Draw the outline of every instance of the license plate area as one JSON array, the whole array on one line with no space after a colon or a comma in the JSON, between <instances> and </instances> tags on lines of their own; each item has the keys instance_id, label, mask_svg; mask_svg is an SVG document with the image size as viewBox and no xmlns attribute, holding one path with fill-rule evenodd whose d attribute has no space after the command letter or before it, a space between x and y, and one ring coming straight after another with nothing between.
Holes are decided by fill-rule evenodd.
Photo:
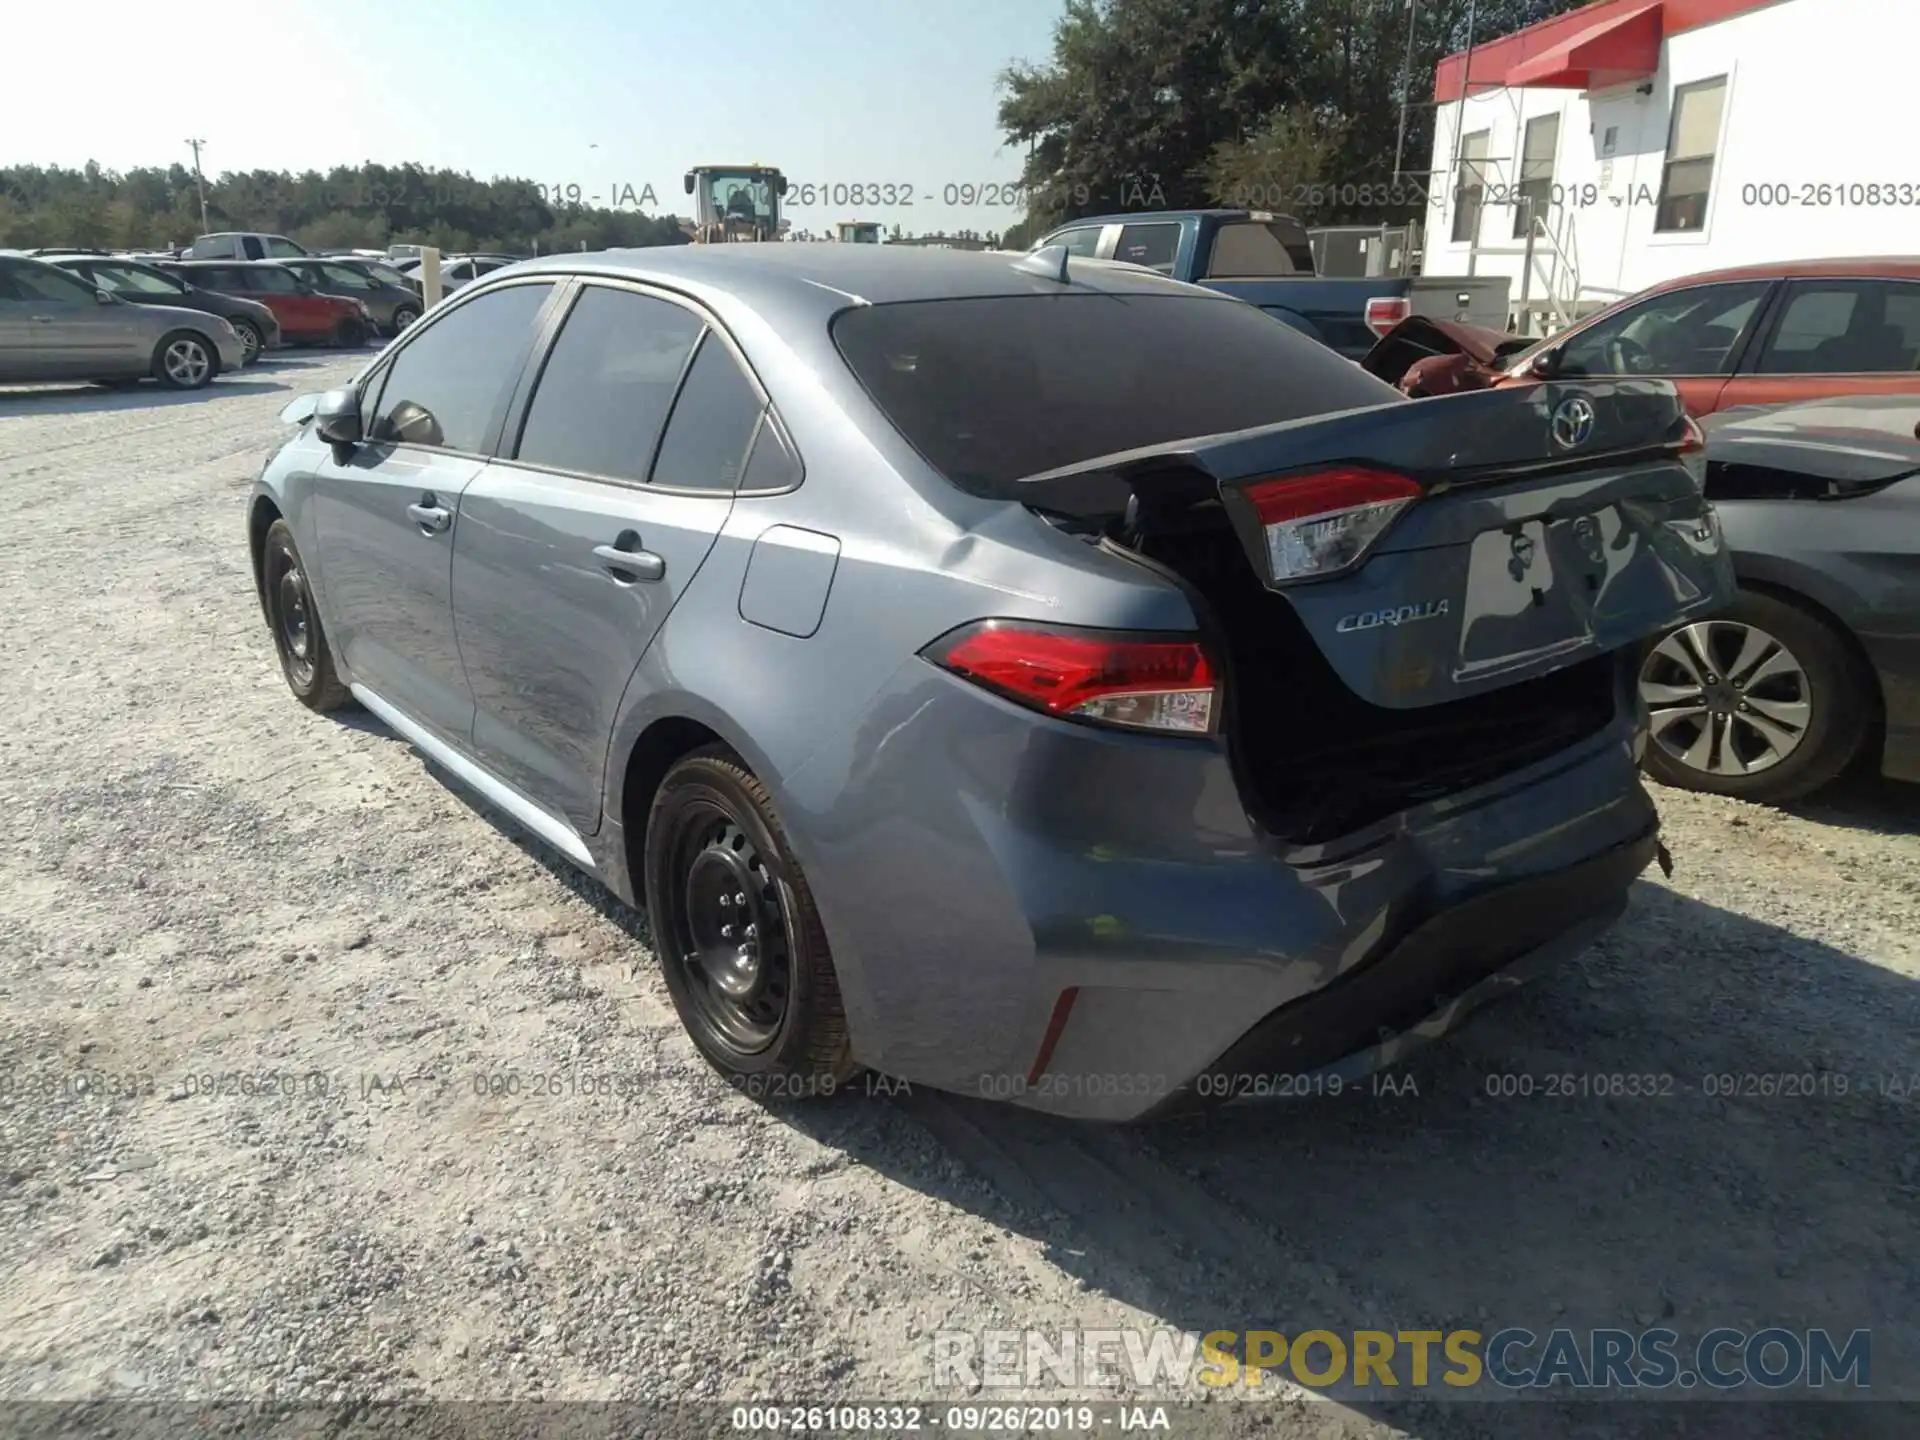
<instances>
[{"instance_id":1,"label":"license plate area","mask_svg":"<svg viewBox=\"0 0 1920 1440\"><path fill-rule=\"evenodd\" d=\"M1583 514L1528 520L1477 535L1471 545L1455 679L1465 679L1510 669L1535 667L1545 660L1569 660L1606 642L1613 621L1626 622L1639 606L1627 602L1631 576L1641 568L1644 547L1638 530L1615 504ZM1658 590L1671 597L1670 586L1659 583Z\"/></svg>"}]
</instances>

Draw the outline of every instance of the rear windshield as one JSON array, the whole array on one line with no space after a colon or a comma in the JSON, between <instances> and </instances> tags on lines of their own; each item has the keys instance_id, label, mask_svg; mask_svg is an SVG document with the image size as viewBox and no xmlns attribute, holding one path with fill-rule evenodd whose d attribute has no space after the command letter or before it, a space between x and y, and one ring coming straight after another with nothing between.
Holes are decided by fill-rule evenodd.
<instances>
[{"instance_id":1,"label":"rear windshield","mask_svg":"<svg viewBox=\"0 0 1920 1440\"><path fill-rule=\"evenodd\" d=\"M843 358L891 422L926 459L962 490L995 498L1016 498L1015 480L1116 452L1399 400L1399 393L1342 356L1246 303L1193 296L1121 296L1081 292L878 304L840 312L831 332Z\"/></svg>"},{"instance_id":2,"label":"rear windshield","mask_svg":"<svg viewBox=\"0 0 1920 1440\"><path fill-rule=\"evenodd\" d=\"M1215 233L1207 274L1208 278L1264 278L1297 274L1310 275L1316 272L1310 242L1305 230L1294 221L1278 220L1263 222L1250 220L1225 223Z\"/></svg>"}]
</instances>

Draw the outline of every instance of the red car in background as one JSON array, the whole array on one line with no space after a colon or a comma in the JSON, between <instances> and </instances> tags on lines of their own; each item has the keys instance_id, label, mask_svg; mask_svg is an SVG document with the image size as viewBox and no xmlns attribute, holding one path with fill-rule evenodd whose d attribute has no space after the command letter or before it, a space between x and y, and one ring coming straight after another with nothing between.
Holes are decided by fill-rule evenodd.
<instances>
[{"instance_id":1,"label":"red car in background","mask_svg":"<svg viewBox=\"0 0 1920 1440\"><path fill-rule=\"evenodd\" d=\"M1660 378L1673 382L1694 418L1735 407L1879 394L1920 396L1920 258L1869 258L1775 263L1705 273L1661 284L1617 303L1540 342L1453 322L1413 317L1390 332L1362 362L1368 370L1411 394L1436 394L1553 379Z\"/></svg>"},{"instance_id":2,"label":"red car in background","mask_svg":"<svg viewBox=\"0 0 1920 1440\"><path fill-rule=\"evenodd\" d=\"M287 342L293 343L359 346L376 332L372 317L360 300L320 292L290 270L275 261L175 261L163 267L191 285L264 303L273 313Z\"/></svg>"}]
</instances>

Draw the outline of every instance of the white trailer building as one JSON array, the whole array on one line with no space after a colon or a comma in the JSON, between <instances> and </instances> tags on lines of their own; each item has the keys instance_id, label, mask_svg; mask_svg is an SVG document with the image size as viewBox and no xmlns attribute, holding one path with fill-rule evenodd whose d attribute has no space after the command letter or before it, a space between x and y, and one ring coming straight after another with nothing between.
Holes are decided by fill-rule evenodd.
<instances>
[{"instance_id":1,"label":"white trailer building","mask_svg":"<svg viewBox=\"0 0 1920 1440\"><path fill-rule=\"evenodd\" d=\"M1920 153L1902 116L1911 107L1920 37L1920 0L1602 0L1566 15L1449 56L1437 71L1435 144L1423 266L1428 274L1505 274L1524 329L1549 328L1656 282L1733 265L1830 257L1920 254Z\"/></svg>"}]
</instances>

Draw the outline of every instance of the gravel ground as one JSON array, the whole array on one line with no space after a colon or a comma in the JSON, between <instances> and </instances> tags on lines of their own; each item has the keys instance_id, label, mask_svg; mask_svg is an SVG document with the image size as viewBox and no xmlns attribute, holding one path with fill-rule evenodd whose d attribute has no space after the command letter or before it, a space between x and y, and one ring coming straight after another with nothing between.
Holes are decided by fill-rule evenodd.
<instances>
[{"instance_id":1,"label":"gravel ground","mask_svg":"<svg viewBox=\"0 0 1920 1440\"><path fill-rule=\"evenodd\" d=\"M360 359L281 359L196 397L54 388L0 396L0 1398L889 1398L931 1395L931 1331L1026 1327L1328 1328L1821 1326L1874 1329L1875 1389L1919 1393L1920 808L1914 790L1872 782L1794 815L1662 791L1675 875L1638 885L1630 918L1598 948L1429 1055L1398 1088L1135 1131L1094 1130L929 1094L846 1095L812 1108L768 1107L721 1086L683 1038L650 957L644 920L465 802L374 721L313 717L287 696L251 591L242 531L246 495L290 395L340 381ZM1257 1407L1265 1435L1478 1434L1493 1412L1458 1404L1396 1410L1293 1398ZM1713 1097L1707 1076L1819 1076L1815 1093ZM1578 1094L1608 1075L1669 1076L1653 1098ZM1808 1417L1750 1410L1742 1435L1813 1433ZM1896 1433L1891 1407L1849 1405L1842 1434Z\"/></svg>"}]
</instances>

